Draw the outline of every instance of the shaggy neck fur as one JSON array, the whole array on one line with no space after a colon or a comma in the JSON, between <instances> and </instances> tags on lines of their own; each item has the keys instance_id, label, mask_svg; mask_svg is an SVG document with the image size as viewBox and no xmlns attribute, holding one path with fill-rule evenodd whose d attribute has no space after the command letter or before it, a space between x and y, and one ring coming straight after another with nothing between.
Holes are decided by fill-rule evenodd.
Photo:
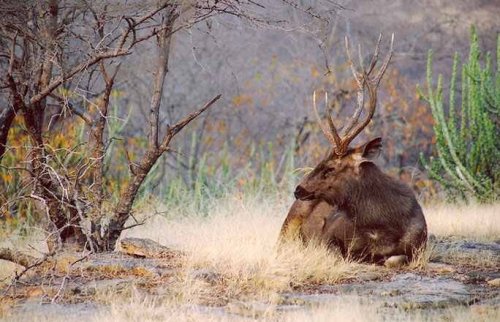
<instances>
[{"instance_id":1,"label":"shaggy neck fur","mask_svg":"<svg viewBox=\"0 0 500 322\"><path fill-rule=\"evenodd\" d=\"M354 180L349 184L349 188L341 207L345 209L348 214L354 217L358 225L400 225L405 223L410 217L412 213L412 208L416 205L416 200L410 188L380 171L375 164L368 162L361 165L359 180Z\"/></svg>"}]
</instances>

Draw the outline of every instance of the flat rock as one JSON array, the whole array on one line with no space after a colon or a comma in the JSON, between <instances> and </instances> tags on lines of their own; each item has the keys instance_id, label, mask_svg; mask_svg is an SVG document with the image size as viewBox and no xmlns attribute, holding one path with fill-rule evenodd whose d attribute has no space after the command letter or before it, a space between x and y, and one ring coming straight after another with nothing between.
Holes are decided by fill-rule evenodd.
<instances>
[{"instance_id":1,"label":"flat rock","mask_svg":"<svg viewBox=\"0 0 500 322\"><path fill-rule=\"evenodd\" d=\"M195 279L202 280L208 283L215 283L221 279L221 276L215 272L209 269L198 269L190 272L189 275L192 279Z\"/></svg>"},{"instance_id":2,"label":"flat rock","mask_svg":"<svg viewBox=\"0 0 500 322\"><path fill-rule=\"evenodd\" d=\"M255 302L234 301L227 304L225 308L226 312L229 313L251 318L254 319L262 317L276 310L276 307L277 306L255 301Z\"/></svg>"},{"instance_id":3,"label":"flat rock","mask_svg":"<svg viewBox=\"0 0 500 322\"><path fill-rule=\"evenodd\" d=\"M429 262L426 267L427 269L427 271L440 274L445 274L454 273L456 272L456 268L448 264L441 263Z\"/></svg>"},{"instance_id":4,"label":"flat rock","mask_svg":"<svg viewBox=\"0 0 500 322\"><path fill-rule=\"evenodd\" d=\"M138 257L155 258L171 258L176 256L181 253L173 250L168 247L162 245L150 239L144 238L123 238L120 242L121 251L129 255Z\"/></svg>"},{"instance_id":5,"label":"flat rock","mask_svg":"<svg viewBox=\"0 0 500 322\"><path fill-rule=\"evenodd\" d=\"M356 275L356 280L361 281L374 281L379 279L384 275L379 272L375 272L370 271L366 272L362 272Z\"/></svg>"},{"instance_id":6,"label":"flat rock","mask_svg":"<svg viewBox=\"0 0 500 322\"><path fill-rule=\"evenodd\" d=\"M103 306L95 303L60 304L56 303L52 304L42 304L37 301L28 301L15 308L10 317L6 317L6 321L79 321L86 320L81 317L88 317L98 313L103 309Z\"/></svg>"},{"instance_id":7,"label":"flat rock","mask_svg":"<svg viewBox=\"0 0 500 322\"><path fill-rule=\"evenodd\" d=\"M407 309L436 308L444 308L450 306L468 304L472 297L473 293L468 286L454 279L445 277L433 277L421 276L413 273L397 274L388 281L373 281L362 283L343 284L330 286L328 292L332 294L308 295L302 295L299 297L309 302L320 302L341 300L348 296L371 298L376 301L380 301L383 307L393 307Z\"/></svg>"},{"instance_id":8,"label":"flat rock","mask_svg":"<svg viewBox=\"0 0 500 322\"><path fill-rule=\"evenodd\" d=\"M123 275L144 276L148 277L162 276L170 274L174 271L173 265L170 261L166 261L162 259L137 257L132 257L124 254L114 252L94 254L85 260L74 265L74 269L81 269L107 275L115 276L117 274Z\"/></svg>"},{"instance_id":9,"label":"flat rock","mask_svg":"<svg viewBox=\"0 0 500 322\"><path fill-rule=\"evenodd\" d=\"M115 279L103 280L98 280L92 281L83 285L69 286L69 293L87 296L99 294L112 293L118 293L130 288L133 284L134 280L130 278L119 278Z\"/></svg>"},{"instance_id":10,"label":"flat rock","mask_svg":"<svg viewBox=\"0 0 500 322\"><path fill-rule=\"evenodd\" d=\"M500 267L500 244L496 243L483 243L463 240L441 239L432 242L433 251L432 253L431 260L449 264L453 264L490 267Z\"/></svg>"}]
</instances>

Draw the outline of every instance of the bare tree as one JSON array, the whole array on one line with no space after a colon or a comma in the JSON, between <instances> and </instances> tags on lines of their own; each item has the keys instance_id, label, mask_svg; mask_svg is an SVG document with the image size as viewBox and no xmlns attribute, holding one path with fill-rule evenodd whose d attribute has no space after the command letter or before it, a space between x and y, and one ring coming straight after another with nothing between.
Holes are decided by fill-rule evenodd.
<instances>
[{"instance_id":1,"label":"bare tree","mask_svg":"<svg viewBox=\"0 0 500 322\"><path fill-rule=\"evenodd\" d=\"M96 251L113 248L116 240L123 229L139 187L155 162L165 152L174 136L185 126L214 103L220 96L213 98L199 110L190 114L173 125L167 126L160 141L160 125L158 116L163 88L163 81L168 69L169 44L172 35L176 30L197 22L219 11L221 7L200 7L195 3L187 5L183 2L157 1L123 8L112 4L95 5L85 2L50 1L18 3L14 1L3 2L1 11L10 18L2 21L1 36L3 48L2 63L6 70L3 89L7 91L9 106L2 111L1 143L3 156L5 150L8 131L16 115L22 117L32 144L27 159L29 167L25 169L31 176L30 195L24 196L32 199L41 213L45 213L49 247L52 250L62 247L64 243L73 242ZM150 138L151 143L140 160L130 166L131 177L112 215L103 213L102 204L104 199L103 174L103 161L106 150L106 126L110 96L114 88L122 57L129 55L138 43L154 40L156 36L159 50L157 69L154 73L155 85L151 102ZM50 165L53 152L44 140L44 134L54 115L50 110L51 105L59 105L58 111L77 115L84 120L90 131L88 142L91 153L86 162L82 162L73 174L60 163L58 168ZM87 91L97 91L100 86L104 87L99 93L96 111L92 111L60 94L59 88L70 88L77 78L88 82ZM176 24L176 20L182 15L189 15L184 22ZM83 193L82 185L90 183L88 193ZM85 24L91 24L93 28L81 28ZM74 48L81 48L76 56ZM89 199L89 192L95 194Z\"/></svg>"},{"instance_id":2,"label":"bare tree","mask_svg":"<svg viewBox=\"0 0 500 322\"><path fill-rule=\"evenodd\" d=\"M184 127L219 100L220 94L211 98L200 108L167 125L162 125L160 115L164 93L164 81L168 72L172 38L175 33L222 13L257 24L274 24L279 27L284 21L265 15L266 8L257 1L247 0L191 1L141 1L122 4L109 1L98 3L84 1L56 0L18 2L13 0L0 3L0 11L5 18L0 23L0 67L2 71L0 102L6 103L0 111L0 160L9 151L8 134L15 119L23 122L30 144L23 164L7 168L8 171L24 172L26 180L15 196L0 206L1 213L21 200L30 200L44 217L45 228L50 252L56 251L69 243L94 251L101 251L113 249L131 214L133 205L142 184L159 158L170 150L171 141ZM113 91L119 88L120 66L127 63L127 57L145 43L155 51L154 69L151 73L151 89L148 107L147 145L136 158L130 158L125 146L128 162L129 178L110 207L103 206L110 203L106 188L105 159L112 139L109 134L110 104ZM47 137L56 122L74 122L75 118L83 120L89 137L83 145L77 144L69 148L56 148L47 143ZM308 8L292 5L293 10L300 10L314 19L319 19L319 14ZM65 160L76 154L79 160L69 167ZM3 250L0 254L14 254Z\"/></svg>"}]
</instances>

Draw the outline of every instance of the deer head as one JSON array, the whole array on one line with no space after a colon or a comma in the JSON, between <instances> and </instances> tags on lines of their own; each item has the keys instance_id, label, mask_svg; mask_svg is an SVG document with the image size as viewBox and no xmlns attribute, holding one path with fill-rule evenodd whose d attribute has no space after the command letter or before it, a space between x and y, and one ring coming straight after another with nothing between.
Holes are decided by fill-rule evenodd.
<instances>
[{"instance_id":1,"label":"deer head","mask_svg":"<svg viewBox=\"0 0 500 322\"><path fill-rule=\"evenodd\" d=\"M309 173L296 188L295 197L301 200L322 199L331 203L339 204L347 200L354 191L358 191L363 182L364 169L375 166L372 160L377 157L382 147L382 141L379 137L353 149L348 146L354 139L368 125L374 114L377 102L377 89L390 61L393 51L393 43L394 35L392 35L389 52L377 72L374 71L377 64L380 44L382 37L379 38L368 69L364 69L361 61L361 72L357 71L351 58L348 39L344 39L348 61L357 86L357 106L347 125L343 127L342 134L338 131L331 116L328 112L326 116L328 126L324 125L316 106L316 95L313 93L313 108L322 131L333 147L332 152ZM368 102L363 120L359 119L365 109L365 93L368 94ZM325 93L325 101L327 105L327 97Z\"/></svg>"}]
</instances>

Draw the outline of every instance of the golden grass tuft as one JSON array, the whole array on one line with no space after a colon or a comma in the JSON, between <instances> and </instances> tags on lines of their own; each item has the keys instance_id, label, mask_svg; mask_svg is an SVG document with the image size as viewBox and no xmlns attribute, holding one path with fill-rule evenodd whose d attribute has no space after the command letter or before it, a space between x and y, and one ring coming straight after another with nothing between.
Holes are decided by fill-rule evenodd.
<instances>
[{"instance_id":1,"label":"golden grass tuft","mask_svg":"<svg viewBox=\"0 0 500 322\"><path fill-rule=\"evenodd\" d=\"M307 321L366 321L369 316L371 321L382 321L377 315L378 306L371 303L362 303L357 299L352 297L327 304L311 304L307 307L302 309L280 310L274 305L258 305L237 309L229 305L223 308L210 308L191 305L180 306L175 304L148 297L143 297L135 295L123 302L113 302L108 310L94 316L94 321L170 321L219 321L223 322L238 321L286 321L290 322Z\"/></svg>"},{"instance_id":2,"label":"golden grass tuft","mask_svg":"<svg viewBox=\"0 0 500 322\"><path fill-rule=\"evenodd\" d=\"M223 297L238 298L272 298L273 294L304 285L327 283L333 283L353 277L358 272L369 268L345 260L322 245L310 245L306 247L297 242L290 242L277 249L276 243L283 218L287 211L288 202L279 200L263 200L259 198L240 198L233 196L218 202L204 219L193 213L179 219L168 220L162 217L157 217L144 226L135 228L125 234L128 237L148 237L165 245L184 251L189 255L185 259L183 276L180 281L182 294L178 295L185 300L189 297L196 297L206 286L197 277L199 271L217 276L210 282L223 290Z\"/></svg>"},{"instance_id":3,"label":"golden grass tuft","mask_svg":"<svg viewBox=\"0 0 500 322\"><path fill-rule=\"evenodd\" d=\"M424 212L430 233L440 237L446 237L450 236L472 240L485 242L498 241L500 238L500 222L499 218L500 212L500 202L493 204L488 204L484 205L474 204L469 205L433 204L424 207Z\"/></svg>"},{"instance_id":4,"label":"golden grass tuft","mask_svg":"<svg viewBox=\"0 0 500 322\"><path fill-rule=\"evenodd\" d=\"M216 295L207 291L207 283L222 292L221 296L228 298L246 298L270 299L277 293L307 285L335 283L358 276L364 271L369 271L384 275L383 270L373 266L358 264L344 260L337 254L320 245L303 246L299 243L289 243L277 252L276 243L281 225L292 201L288 199L245 197L236 194L217 201L204 218L194 213L168 214L169 219L158 216L149 221L146 225L137 227L125 233L126 237L143 237L150 238L162 244L184 251L188 254L184 264L185 271L179 281L178 296L185 301L194 301L201 298L210 298ZM429 228L429 233L439 237L454 236L471 240L492 241L500 236L500 221L495 219L500 211L500 204L495 205L472 205L468 206L438 205L425 207L425 213ZM433 244L429 242L429 247L410 265L409 269L424 269L434 254ZM203 270L202 275L207 273L216 276L208 282L197 277L198 270ZM445 256L454 254L439 254Z\"/></svg>"}]
</instances>

